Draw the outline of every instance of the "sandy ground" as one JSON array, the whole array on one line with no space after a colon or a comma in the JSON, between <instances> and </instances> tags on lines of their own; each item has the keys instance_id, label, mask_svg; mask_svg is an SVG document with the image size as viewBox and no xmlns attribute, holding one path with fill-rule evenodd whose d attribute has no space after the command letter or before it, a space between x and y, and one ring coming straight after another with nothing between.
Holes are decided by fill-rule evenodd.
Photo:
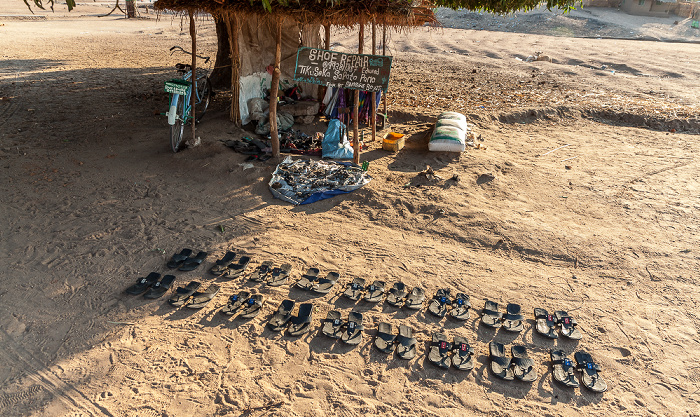
<instances>
[{"instance_id":1,"label":"sandy ground","mask_svg":"<svg viewBox=\"0 0 700 417\"><path fill-rule=\"evenodd\" d=\"M417 415L545 415L700 415L698 236L700 222L697 107L700 45L629 40L584 39L462 29L420 30L408 35L392 35L391 53L395 58L390 99L392 129L409 134L406 149L391 155L372 142L361 158L369 162L373 182L352 194L296 208L273 198L266 186L275 161L243 167L244 158L219 142L245 134L227 122L226 94L220 94L198 130L203 145L175 154L169 151L162 84L178 59L167 54L169 46L190 42L178 19L148 16L134 20L95 17L105 9L85 7L69 15L62 13L34 19L0 18L0 263L0 414L6 416ZM429 297L441 286L470 295L476 311L488 300L520 303L527 318L525 332L515 335L480 327L478 313L464 323L380 304L354 303L332 294L319 298L286 286L275 288L213 277L205 272L227 249L252 255L252 267L265 260L293 264L293 282L309 267L340 271L342 286L355 277L423 286ZM203 310L174 309L165 301L124 295L124 289L153 270L164 274L166 261L184 246L211 253L204 266L193 272L175 272L177 286L194 280L221 285L222 291ZM459 155L427 152L424 134L435 116L445 109L463 111L475 125L482 146ZM552 380L549 349L591 352L610 388L605 394L561 387ZM533 384L500 381L489 372L488 342L526 345L539 374ZM438 370L426 360L427 344L434 331L467 338L476 351L476 368L468 373ZM315 303L312 331L299 339L271 331L264 324L285 297ZM378 322L411 325L420 341L417 358L407 362L371 347ZM354 348L324 337L317 328L330 309L362 311L366 329L362 343ZM582 341L546 340L533 331L534 307L568 310L580 322ZM218 314L230 294L248 288L265 295L264 311L250 322ZM214 52L215 40L210 21L199 22L201 50ZM337 49L352 50L357 41L352 33L334 34ZM535 51L545 51L554 62L519 61ZM22 8L3 0L1 13L27 14ZM429 165L440 176L429 181L420 174Z\"/></svg>"}]
</instances>

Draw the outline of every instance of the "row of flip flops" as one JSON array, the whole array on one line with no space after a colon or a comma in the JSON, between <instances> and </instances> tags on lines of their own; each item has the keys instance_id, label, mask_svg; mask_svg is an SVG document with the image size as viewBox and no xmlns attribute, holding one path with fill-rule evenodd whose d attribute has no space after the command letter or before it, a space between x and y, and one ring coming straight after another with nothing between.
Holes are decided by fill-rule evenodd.
<instances>
[{"instance_id":1,"label":"row of flip flops","mask_svg":"<svg viewBox=\"0 0 700 417\"><path fill-rule=\"evenodd\" d=\"M554 380L570 388L575 388L579 386L574 370L579 370L581 384L589 390L600 393L607 390L607 384L599 373L601 369L600 365L594 362L590 354L583 351L576 352L574 356L576 363L576 367L562 350L551 350L550 354ZM504 345L492 341L489 345L490 353L490 370L496 377L506 380L512 380L517 379L524 382L534 382L537 378L537 372L534 361L530 358L525 347L521 345L511 345L511 359L506 357Z\"/></svg>"},{"instance_id":2,"label":"row of flip flops","mask_svg":"<svg viewBox=\"0 0 700 417\"><path fill-rule=\"evenodd\" d=\"M362 278L354 278L352 282L348 283L345 290L341 295L349 300L356 301L363 299L368 302L377 302L381 301L385 292L386 281L376 280L370 285L365 287L366 281ZM423 289L419 287L414 287L409 293L404 283L400 282L396 282L388 292L386 300L390 305L397 307L403 307L416 310L421 309L425 300L425 293Z\"/></svg>"},{"instance_id":3,"label":"row of flip flops","mask_svg":"<svg viewBox=\"0 0 700 417\"><path fill-rule=\"evenodd\" d=\"M555 311L553 315L548 313L547 310L540 308L535 308L534 313L536 324L535 328L538 333L553 339L558 337L556 330L560 325L562 335L573 340L580 340L583 336L578 328L576 320L565 311ZM505 315L499 309L499 304L490 300L486 300L482 313L481 323L487 327L498 328L512 332L521 332L524 328L524 317L521 313L521 305L511 303L507 304Z\"/></svg>"},{"instance_id":4,"label":"row of flip flops","mask_svg":"<svg viewBox=\"0 0 700 417\"><path fill-rule=\"evenodd\" d=\"M168 301L171 305L178 307L185 305L190 308L201 308L207 305L219 292L220 286L216 284L209 285L206 289L200 290L201 283L197 281L191 281L186 286L177 288ZM148 299L156 299L162 297L173 285L176 278L174 275L162 275L156 272L151 272L146 277L138 278L136 283L126 289L125 292L131 295L142 295Z\"/></svg>"},{"instance_id":5,"label":"row of flip flops","mask_svg":"<svg viewBox=\"0 0 700 417\"><path fill-rule=\"evenodd\" d=\"M196 269L201 265L208 255L208 253L204 251L199 251L196 256L192 256L193 252L192 249L184 248L180 252L173 255L166 265L169 269L177 269L181 271L192 271Z\"/></svg>"}]
</instances>

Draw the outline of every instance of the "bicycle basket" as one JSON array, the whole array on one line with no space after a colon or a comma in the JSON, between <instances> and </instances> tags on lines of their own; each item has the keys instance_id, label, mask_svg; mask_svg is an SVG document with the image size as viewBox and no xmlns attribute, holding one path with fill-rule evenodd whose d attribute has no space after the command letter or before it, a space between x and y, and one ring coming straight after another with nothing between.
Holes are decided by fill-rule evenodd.
<instances>
[{"instance_id":1,"label":"bicycle basket","mask_svg":"<svg viewBox=\"0 0 700 417\"><path fill-rule=\"evenodd\" d=\"M182 95L186 94L191 86L191 82L185 80L179 79L172 79L165 82L165 92L173 94L178 94Z\"/></svg>"}]
</instances>

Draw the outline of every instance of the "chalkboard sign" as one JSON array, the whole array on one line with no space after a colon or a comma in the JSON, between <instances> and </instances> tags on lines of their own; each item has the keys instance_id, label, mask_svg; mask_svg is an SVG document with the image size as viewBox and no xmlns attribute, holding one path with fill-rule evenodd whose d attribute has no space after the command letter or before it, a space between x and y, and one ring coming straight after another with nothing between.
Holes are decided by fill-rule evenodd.
<instances>
[{"instance_id":1,"label":"chalkboard sign","mask_svg":"<svg viewBox=\"0 0 700 417\"><path fill-rule=\"evenodd\" d=\"M392 60L391 56L356 54L350 54L314 48L303 47L298 50L294 80L309 83L342 88L373 92L387 91Z\"/></svg>"}]
</instances>

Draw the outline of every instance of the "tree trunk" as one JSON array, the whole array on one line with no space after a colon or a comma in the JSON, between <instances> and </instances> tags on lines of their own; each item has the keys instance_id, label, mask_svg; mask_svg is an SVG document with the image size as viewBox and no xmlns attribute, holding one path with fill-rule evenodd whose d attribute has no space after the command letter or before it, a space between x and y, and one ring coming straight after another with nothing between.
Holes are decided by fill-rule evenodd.
<instances>
[{"instance_id":1,"label":"tree trunk","mask_svg":"<svg viewBox=\"0 0 700 417\"><path fill-rule=\"evenodd\" d=\"M239 23L238 16L235 12L230 12L225 15L226 24L229 35L229 45L232 52L230 61L231 75L231 100L230 119L236 126L241 127L240 104L240 57L238 39Z\"/></svg>"},{"instance_id":2,"label":"tree trunk","mask_svg":"<svg viewBox=\"0 0 700 417\"><path fill-rule=\"evenodd\" d=\"M126 10L127 18L134 18L136 17L136 13L135 0L126 0Z\"/></svg>"},{"instance_id":3,"label":"tree trunk","mask_svg":"<svg viewBox=\"0 0 700 417\"><path fill-rule=\"evenodd\" d=\"M360 160L359 125L359 90L354 90L353 122L353 131L354 135L353 142L353 163L359 164ZM359 29L359 42L358 53L363 55L364 33L364 22L361 18Z\"/></svg>"},{"instance_id":4,"label":"tree trunk","mask_svg":"<svg viewBox=\"0 0 700 417\"><path fill-rule=\"evenodd\" d=\"M189 9L189 17L190 23L189 27L192 44L192 61L191 66L192 76L190 81L192 82L191 95L191 111L192 117L191 121L192 127L192 144L196 143L196 128L195 124L196 116L195 112L196 106L196 93L195 95L196 87L197 71L196 62L197 54L196 45L196 34L194 18L194 12Z\"/></svg>"},{"instance_id":5,"label":"tree trunk","mask_svg":"<svg viewBox=\"0 0 700 417\"><path fill-rule=\"evenodd\" d=\"M229 40L229 36L225 19L225 15L218 15L214 17L217 39L217 53L213 70L210 76L211 85L215 89L230 89L232 76L231 73L231 52Z\"/></svg>"},{"instance_id":6,"label":"tree trunk","mask_svg":"<svg viewBox=\"0 0 700 417\"><path fill-rule=\"evenodd\" d=\"M276 21L276 27L275 31L276 41L276 47L274 68L270 92L269 115L271 142L272 154L273 158L278 158L280 154L280 145L278 132L277 113L277 98L279 87L279 81L281 73L280 67L281 57L281 40L282 18L278 17Z\"/></svg>"}]
</instances>

